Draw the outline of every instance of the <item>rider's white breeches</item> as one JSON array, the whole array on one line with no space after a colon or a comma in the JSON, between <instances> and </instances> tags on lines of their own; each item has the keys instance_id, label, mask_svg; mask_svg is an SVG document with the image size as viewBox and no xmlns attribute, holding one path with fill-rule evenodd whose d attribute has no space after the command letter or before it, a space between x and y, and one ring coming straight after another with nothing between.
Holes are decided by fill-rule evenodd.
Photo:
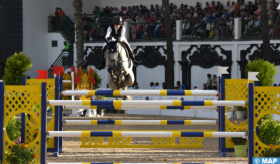
<instances>
[{"instance_id":1,"label":"rider's white breeches","mask_svg":"<svg viewBox=\"0 0 280 164\"><path fill-rule=\"evenodd\" d=\"M124 42L129 46L130 46L126 38L122 41ZM106 41L103 46L103 49L106 45Z\"/></svg>"}]
</instances>

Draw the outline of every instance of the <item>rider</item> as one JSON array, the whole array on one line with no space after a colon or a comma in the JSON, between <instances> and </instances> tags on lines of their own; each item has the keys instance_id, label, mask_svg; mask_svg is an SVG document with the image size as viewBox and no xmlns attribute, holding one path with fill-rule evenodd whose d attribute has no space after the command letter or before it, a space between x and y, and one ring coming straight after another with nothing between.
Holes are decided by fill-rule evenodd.
<instances>
[{"instance_id":1,"label":"rider","mask_svg":"<svg viewBox=\"0 0 280 164\"><path fill-rule=\"evenodd\" d=\"M139 65L142 62L136 60L133 52L125 37L125 29L123 25L122 24L122 18L119 16L115 16L113 19L113 24L108 27L106 37L105 35L105 39L110 40L108 39L112 37L116 38L114 39L119 38L119 41L123 42L127 45L126 46L127 51L128 49L129 55L135 67ZM106 65L104 55L105 51L106 53L107 48L106 41L103 46L102 57L101 65L100 65L95 68L100 69L104 69Z\"/></svg>"}]
</instances>

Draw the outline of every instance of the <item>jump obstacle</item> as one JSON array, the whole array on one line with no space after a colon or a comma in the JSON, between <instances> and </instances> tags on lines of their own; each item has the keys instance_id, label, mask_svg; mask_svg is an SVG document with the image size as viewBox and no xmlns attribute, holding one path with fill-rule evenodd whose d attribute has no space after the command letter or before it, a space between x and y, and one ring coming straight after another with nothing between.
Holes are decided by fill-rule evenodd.
<instances>
[{"instance_id":1,"label":"jump obstacle","mask_svg":"<svg viewBox=\"0 0 280 164\"><path fill-rule=\"evenodd\" d=\"M280 114L279 110L270 111L266 109L280 109L277 97L280 92L280 88L270 87L254 87L254 83L250 81L248 85L240 80L226 80L222 76L219 81L220 100L240 100L243 104L247 101L248 107L248 128L247 132L234 132L238 128L229 129L231 130L225 128L226 123L225 106L219 106L219 131L217 134L225 136L219 139L220 141L220 151L224 152L228 151L225 143L225 137L230 137L234 137L238 133L238 137L242 135L248 138L248 153L249 163L252 164L252 157L258 157L261 151L270 146L268 146L259 141L256 132L256 126L261 117L267 114ZM39 128L38 136L30 143L27 144L32 148L38 157L36 163L46 164L46 137L54 132L60 134L65 134L69 131L63 132L64 131L48 131L47 135L46 112L47 100L46 85L44 82L36 86L4 86L4 82L0 82L0 103L1 117L4 121L0 124L4 129L1 133L0 138L3 142L0 152L1 156L0 160L3 160L3 150L8 150L12 142L9 139L6 134L5 128L9 119L14 115L23 112L23 111L34 118ZM97 136L97 133L91 132L86 132L86 135ZM21 105L15 102L14 97L20 98ZM16 109L9 109L12 104L17 104ZM238 127L246 127L246 124ZM228 105L231 103L224 103L224 105ZM230 82L236 85L229 85ZM117 133L117 135L122 135L122 133ZM60 124L57 128L60 130ZM225 129L231 132L225 132ZM59 98L55 98L57 102ZM248 93L245 89L248 88ZM240 93L236 91L241 90ZM60 120L62 123L62 116ZM221 124L222 121L225 124ZM212 138L214 132L212 132ZM175 134L179 136L179 133Z\"/></svg>"},{"instance_id":2,"label":"jump obstacle","mask_svg":"<svg viewBox=\"0 0 280 164\"><path fill-rule=\"evenodd\" d=\"M111 124L116 125L217 125L218 123L218 121L214 120L67 120L63 121L64 125L102 125L106 124L107 125Z\"/></svg>"}]
</instances>

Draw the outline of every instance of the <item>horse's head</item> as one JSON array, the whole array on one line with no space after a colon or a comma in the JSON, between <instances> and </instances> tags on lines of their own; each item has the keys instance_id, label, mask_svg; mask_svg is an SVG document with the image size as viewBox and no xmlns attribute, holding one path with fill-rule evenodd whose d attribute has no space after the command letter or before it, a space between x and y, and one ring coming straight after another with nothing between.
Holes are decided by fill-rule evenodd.
<instances>
[{"instance_id":1,"label":"horse's head","mask_svg":"<svg viewBox=\"0 0 280 164\"><path fill-rule=\"evenodd\" d=\"M109 40L105 39L108 49L110 52L111 53L116 53L118 50L118 45L119 41L117 37L117 40L114 40L112 39L108 41Z\"/></svg>"}]
</instances>

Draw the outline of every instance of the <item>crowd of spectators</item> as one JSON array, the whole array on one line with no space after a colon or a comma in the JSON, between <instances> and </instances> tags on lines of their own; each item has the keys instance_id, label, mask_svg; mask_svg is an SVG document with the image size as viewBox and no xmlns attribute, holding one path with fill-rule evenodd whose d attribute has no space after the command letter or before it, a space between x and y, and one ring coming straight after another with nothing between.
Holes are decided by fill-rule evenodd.
<instances>
[{"instance_id":1,"label":"crowd of spectators","mask_svg":"<svg viewBox=\"0 0 280 164\"><path fill-rule=\"evenodd\" d=\"M261 0L249 1L245 2L245 0L238 0L236 1L227 1L225 5L218 1L206 2L204 8L198 1L195 6L190 6L186 4L180 4L180 6L170 3L170 15L172 23L173 37L175 39L176 29L176 20L182 20L183 38L224 38L233 37L234 33L234 18L241 18L243 23L242 34L244 37L253 34L261 33L260 21L261 9ZM90 21L94 22L96 24L92 29L91 36L97 38L104 36L106 31L101 24L103 23L104 16L100 16L103 14L118 14L123 18L123 22L130 22L130 39L140 39L161 38L165 38L166 35L165 30L165 14L162 6L156 4L156 5L151 4L149 7L141 5L127 6L123 6L119 9L116 7L109 7L107 6L101 11L97 5L93 12L97 17L93 20L89 20L84 14L84 23L86 24ZM274 0L269 1L271 2L267 2L268 12L268 18L275 18L279 17L279 12L276 8L280 5ZM275 19L269 19L269 35L277 35L278 27L278 21Z\"/></svg>"}]
</instances>

